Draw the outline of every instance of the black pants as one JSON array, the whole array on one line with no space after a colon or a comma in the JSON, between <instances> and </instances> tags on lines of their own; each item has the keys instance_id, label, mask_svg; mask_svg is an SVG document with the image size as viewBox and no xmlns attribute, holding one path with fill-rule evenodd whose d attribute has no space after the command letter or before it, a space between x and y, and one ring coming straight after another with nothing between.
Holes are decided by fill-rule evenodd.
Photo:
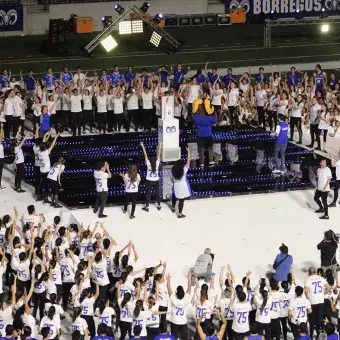
<instances>
[{"instance_id":1,"label":"black pants","mask_svg":"<svg viewBox=\"0 0 340 340\"><path fill-rule=\"evenodd\" d=\"M106 112L102 112L102 113L97 112L98 128L98 129L100 133L103 129L104 134L106 130L107 113Z\"/></svg>"},{"instance_id":2,"label":"black pants","mask_svg":"<svg viewBox=\"0 0 340 340\"><path fill-rule=\"evenodd\" d=\"M285 317L280 317L281 324L282 328L282 332L284 340L287 340L287 335L288 331L287 320L289 318Z\"/></svg>"},{"instance_id":3,"label":"black pants","mask_svg":"<svg viewBox=\"0 0 340 340\"><path fill-rule=\"evenodd\" d=\"M275 131L275 128L277 124L277 112L275 111L269 111L268 120L269 125L270 129L270 131Z\"/></svg>"},{"instance_id":4,"label":"black pants","mask_svg":"<svg viewBox=\"0 0 340 340\"><path fill-rule=\"evenodd\" d=\"M114 131L121 131L121 129L123 125L123 113L119 114L113 114L113 125Z\"/></svg>"},{"instance_id":5,"label":"black pants","mask_svg":"<svg viewBox=\"0 0 340 340\"><path fill-rule=\"evenodd\" d=\"M133 192L135 193L125 193L125 200L124 207L124 211L127 211L127 208L130 201L132 202L131 214L129 215L134 216L136 204L137 199L138 195L138 192Z\"/></svg>"},{"instance_id":6,"label":"black pants","mask_svg":"<svg viewBox=\"0 0 340 340\"><path fill-rule=\"evenodd\" d=\"M139 118L139 110L137 109L133 110L128 110L127 113L126 127L125 128L127 132L129 132L131 124L132 121L134 125L134 127L135 132L139 131L138 130L139 122L138 116Z\"/></svg>"},{"instance_id":7,"label":"black pants","mask_svg":"<svg viewBox=\"0 0 340 340\"><path fill-rule=\"evenodd\" d=\"M150 206L149 205L152 193L152 189L154 188L156 201L157 201L158 205L160 205L159 185L159 180L155 181L146 180L146 192L147 190L146 197L146 207Z\"/></svg>"},{"instance_id":8,"label":"black pants","mask_svg":"<svg viewBox=\"0 0 340 340\"><path fill-rule=\"evenodd\" d=\"M152 119L153 113L153 109L144 109L142 110L143 124L144 130L148 130L149 132L151 129Z\"/></svg>"},{"instance_id":9,"label":"black pants","mask_svg":"<svg viewBox=\"0 0 340 340\"><path fill-rule=\"evenodd\" d=\"M94 210L97 211L99 207L99 215L102 215L103 213L106 202L107 201L108 193L107 191L103 191L101 192L97 192L97 198L94 206Z\"/></svg>"},{"instance_id":10,"label":"black pants","mask_svg":"<svg viewBox=\"0 0 340 340\"><path fill-rule=\"evenodd\" d=\"M92 338L93 337L94 337L96 333L94 320L92 314L91 316L89 315L81 315L81 316L87 323L89 332Z\"/></svg>"},{"instance_id":11,"label":"black pants","mask_svg":"<svg viewBox=\"0 0 340 340\"><path fill-rule=\"evenodd\" d=\"M281 327L280 326L280 318L276 318L278 319L271 319L271 328L272 338L276 337L276 340L280 340Z\"/></svg>"},{"instance_id":12,"label":"black pants","mask_svg":"<svg viewBox=\"0 0 340 340\"><path fill-rule=\"evenodd\" d=\"M319 134L320 130L318 128L318 124L310 124L311 143L313 146L315 141L318 141L318 148L320 148L320 138Z\"/></svg>"},{"instance_id":13,"label":"black pants","mask_svg":"<svg viewBox=\"0 0 340 340\"><path fill-rule=\"evenodd\" d=\"M132 323L123 321L120 321L119 325L120 331L120 340L124 340L125 339L127 334L129 335L129 338L131 338L131 333Z\"/></svg>"},{"instance_id":14,"label":"black pants","mask_svg":"<svg viewBox=\"0 0 340 340\"><path fill-rule=\"evenodd\" d=\"M242 333L234 332L234 339L237 340L242 340L249 335L249 332L245 333Z\"/></svg>"},{"instance_id":15,"label":"black pants","mask_svg":"<svg viewBox=\"0 0 340 340\"><path fill-rule=\"evenodd\" d=\"M147 340L153 340L155 336L159 334L159 328L147 327L146 326L147 334Z\"/></svg>"},{"instance_id":16,"label":"black pants","mask_svg":"<svg viewBox=\"0 0 340 340\"><path fill-rule=\"evenodd\" d=\"M323 142L325 143L327 142L327 138L328 130L321 129L317 129L319 130L319 132L317 136L317 140L321 148L321 139L320 137L322 132L323 134Z\"/></svg>"},{"instance_id":17,"label":"black pants","mask_svg":"<svg viewBox=\"0 0 340 340\"><path fill-rule=\"evenodd\" d=\"M175 339L188 340L188 333L187 324L182 325L178 325L173 323L171 323L171 334L173 335Z\"/></svg>"},{"instance_id":18,"label":"black pants","mask_svg":"<svg viewBox=\"0 0 340 340\"><path fill-rule=\"evenodd\" d=\"M312 339L313 337L315 327L318 338L320 333L320 328L322 321L322 310L323 304L313 304L315 305L311 305L312 309L312 313L309 316L310 336Z\"/></svg>"},{"instance_id":19,"label":"black pants","mask_svg":"<svg viewBox=\"0 0 340 340\"><path fill-rule=\"evenodd\" d=\"M44 316L44 311L46 299L46 291L42 292L44 293L37 293L33 292L32 296L33 308L33 317L36 318L37 312L39 307L39 309L40 321Z\"/></svg>"},{"instance_id":20,"label":"black pants","mask_svg":"<svg viewBox=\"0 0 340 340\"><path fill-rule=\"evenodd\" d=\"M26 289L26 292L29 291L29 290L31 286L31 282L30 280L24 281L19 280L21 279L17 279L16 282L17 291L19 291L24 292Z\"/></svg>"},{"instance_id":21,"label":"black pants","mask_svg":"<svg viewBox=\"0 0 340 340\"><path fill-rule=\"evenodd\" d=\"M61 125L61 129L62 131L66 130L69 123L69 121L70 111L68 110L62 110L61 113L61 119L60 121Z\"/></svg>"},{"instance_id":22,"label":"black pants","mask_svg":"<svg viewBox=\"0 0 340 340\"><path fill-rule=\"evenodd\" d=\"M37 123L39 126L40 124L40 120L38 116L37 118L37 116L33 114L33 136L35 136L36 130Z\"/></svg>"},{"instance_id":23,"label":"black pants","mask_svg":"<svg viewBox=\"0 0 340 340\"><path fill-rule=\"evenodd\" d=\"M179 201L179 205L178 210L179 208L179 214L183 214L182 213L184 206L184 199L178 199ZM172 198L172 207L174 210L177 200L177 199L173 193Z\"/></svg>"},{"instance_id":24,"label":"black pants","mask_svg":"<svg viewBox=\"0 0 340 340\"><path fill-rule=\"evenodd\" d=\"M258 119L259 125L263 125L261 126L265 127L265 120L264 107L257 106Z\"/></svg>"},{"instance_id":25,"label":"black pants","mask_svg":"<svg viewBox=\"0 0 340 340\"><path fill-rule=\"evenodd\" d=\"M318 204L319 208L319 209L323 209L324 211L325 216L328 216L328 205L327 201L328 193L329 193L328 191L324 192L319 190L316 190L314 197L314 201ZM320 199L321 197L321 201Z\"/></svg>"},{"instance_id":26,"label":"black pants","mask_svg":"<svg viewBox=\"0 0 340 340\"><path fill-rule=\"evenodd\" d=\"M161 316L160 314L160 322L166 322L166 314L162 314ZM162 312L167 311L168 309L168 308L163 306L159 306L159 311Z\"/></svg>"},{"instance_id":27,"label":"black pants","mask_svg":"<svg viewBox=\"0 0 340 340\"><path fill-rule=\"evenodd\" d=\"M5 139L10 139L10 134L11 130L13 127L13 116L11 115L6 115L5 117L6 121L4 125L4 135ZM13 132L13 137L15 137L14 130Z\"/></svg>"},{"instance_id":28,"label":"black pants","mask_svg":"<svg viewBox=\"0 0 340 340\"><path fill-rule=\"evenodd\" d=\"M230 119L231 125L236 125L237 123L237 114L236 107L234 106L228 106L228 108Z\"/></svg>"},{"instance_id":29,"label":"black pants","mask_svg":"<svg viewBox=\"0 0 340 340\"><path fill-rule=\"evenodd\" d=\"M15 188L21 188L21 184L22 180L23 177L25 172L24 163L18 163L20 164L16 164L16 168L15 183Z\"/></svg>"},{"instance_id":30,"label":"black pants","mask_svg":"<svg viewBox=\"0 0 340 340\"><path fill-rule=\"evenodd\" d=\"M225 332L222 339L225 340L228 338L228 340L233 340L234 338L234 332L232 328L233 320L227 320L227 323ZM221 321L220 324L220 328L222 324L222 322Z\"/></svg>"},{"instance_id":31,"label":"black pants","mask_svg":"<svg viewBox=\"0 0 340 340\"><path fill-rule=\"evenodd\" d=\"M54 195L58 195L59 193L59 184L58 182L51 179L47 179L49 186L51 189L52 194Z\"/></svg>"},{"instance_id":32,"label":"black pants","mask_svg":"<svg viewBox=\"0 0 340 340\"><path fill-rule=\"evenodd\" d=\"M72 287L74 284L74 282L62 282L63 296L63 309L66 310L70 295L70 291Z\"/></svg>"},{"instance_id":33,"label":"black pants","mask_svg":"<svg viewBox=\"0 0 340 340\"><path fill-rule=\"evenodd\" d=\"M334 186L334 194L333 203L336 203L338 199L338 193L340 186L340 180L336 180ZM0 173L0 186L1 184L1 171ZM0 172L1 170L1 163L0 165Z\"/></svg>"},{"instance_id":34,"label":"black pants","mask_svg":"<svg viewBox=\"0 0 340 340\"><path fill-rule=\"evenodd\" d=\"M108 290L109 286L109 284L108 284L104 286L99 286L99 293L98 302L101 299L105 299L103 298L107 299Z\"/></svg>"},{"instance_id":35,"label":"black pants","mask_svg":"<svg viewBox=\"0 0 340 340\"><path fill-rule=\"evenodd\" d=\"M267 340L271 340L271 323L263 323L257 322L259 333L259 334L263 334L263 330L265 333L265 339Z\"/></svg>"},{"instance_id":36,"label":"black pants","mask_svg":"<svg viewBox=\"0 0 340 340\"><path fill-rule=\"evenodd\" d=\"M108 112L107 110L107 118L108 132L112 132L113 131L114 119L113 114L113 110L109 110Z\"/></svg>"},{"instance_id":37,"label":"black pants","mask_svg":"<svg viewBox=\"0 0 340 340\"><path fill-rule=\"evenodd\" d=\"M41 196L45 196L47 199L48 185L47 178L48 172L44 173L40 172L40 177L39 194Z\"/></svg>"},{"instance_id":38,"label":"black pants","mask_svg":"<svg viewBox=\"0 0 340 340\"><path fill-rule=\"evenodd\" d=\"M81 133L82 117L83 113L81 112L71 112L72 126L72 132L73 136L76 136L77 129L78 131L78 135L82 134Z\"/></svg>"},{"instance_id":39,"label":"black pants","mask_svg":"<svg viewBox=\"0 0 340 340\"><path fill-rule=\"evenodd\" d=\"M82 120L83 131L85 131L87 123L90 127L90 131L92 131L93 123L92 114L92 110L83 110L83 122Z\"/></svg>"},{"instance_id":40,"label":"black pants","mask_svg":"<svg viewBox=\"0 0 340 340\"><path fill-rule=\"evenodd\" d=\"M299 141L302 141L302 133L301 122L301 118L299 117L291 117L290 120L290 138L293 139L294 135L294 130L295 126L297 127L299 135Z\"/></svg>"},{"instance_id":41,"label":"black pants","mask_svg":"<svg viewBox=\"0 0 340 340\"><path fill-rule=\"evenodd\" d=\"M0 158L0 188L1 186L2 176L4 164L4 158Z\"/></svg>"},{"instance_id":42,"label":"black pants","mask_svg":"<svg viewBox=\"0 0 340 340\"><path fill-rule=\"evenodd\" d=\"M34 170L35 180L35 195L38 195L39 194L40 178L40 166L35 166Z\"/></svg>"},{"instance_id":43,"label":"black pants","mask_svg":"<svg viewBox=\"0 0 340 340\"><path fill-rule=\"evenodd\" d=\"M50 119L51 126L53 126L56 131L57 134L59 131L59 116L56 112L55 114L51 114Z\"/></svg>"},{"instance_id":44,"label":"black pants","mask_svg":"<svg viewBox=\"0 0 340 340\"><path fill-rule=\"evenodd\" d=\"M21 117L20 116L18 117L13 117L13 137L16 136L17 133L20 126Z\"/></svg>"},{"instance_id":45,"label":"black pants","mask_svg":"<svg viewBox=\"0 0 340 340\"><path fill-rule=\"evenodd\" d=\"M299 326L295 324L291 323L290 322L290 326L293 336L294 336L294 340L297 340L300 336Z\"/></svg>"}]
</instances>

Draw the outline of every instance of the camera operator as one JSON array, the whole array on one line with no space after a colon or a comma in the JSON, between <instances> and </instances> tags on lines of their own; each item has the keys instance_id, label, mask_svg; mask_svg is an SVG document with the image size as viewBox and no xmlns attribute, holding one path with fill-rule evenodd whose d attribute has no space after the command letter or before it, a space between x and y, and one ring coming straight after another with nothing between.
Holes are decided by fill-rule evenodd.
<instances>
[{"instance_id":1,"label":"camera operator","mask_svg":"<svg viewBox=\"0 0 340 340\"><path fill-rule=\"evenodd\" d=\"M323 241L321 242L317 245L317 249L321 251L321 266L324 271L328 269L332 269L332 272L335 279L337 276L337 269L338 265L336 259L336 252L338 245L339 239L337 235L331 230L329 230L325 232Z\"/></svg>"}]
</instances>

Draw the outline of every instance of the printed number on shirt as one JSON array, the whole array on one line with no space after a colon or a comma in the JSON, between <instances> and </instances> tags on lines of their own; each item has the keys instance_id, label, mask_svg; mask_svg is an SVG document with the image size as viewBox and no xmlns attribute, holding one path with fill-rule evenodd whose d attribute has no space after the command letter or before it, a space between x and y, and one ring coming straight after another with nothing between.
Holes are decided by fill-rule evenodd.
<instances>
[{"instance_id":1,"label":"printed number on shirt","mask_svg":"<svg viewBox=\"0 0 340 340\"><path fill-rule=\"evenodd\" d=\"M247 317L247 312L237 312L237 321L238 323L242 323L243 324L248 322Z\"/></svg>"},{"instance_id":2,"label":"printed number on shirt","mask_svg":"<svg viewBox=\"0 0 340 340\"><path fill-rule=\"evenodd\" d=\"M96 184L98 187L102 187L102 180L100 179L96 179Z\"/></svg>"},{"instance_id":3,"label":"printed number on shirt","mask_svg":"<svg viewBox=\"0 0 340 340\"><path fill-rule=\"evenodd\" d=\"M27 278L25 271L26 270L19 270L17 271L18 273L18 277L21 278Z\"/></svg>"},{"instance_id":4,"label":"printed number on shirt","mask_svg":"<svg viewBox=\"0 0 340 340\"><path fill-rule=\"evenodd\" d=\"M72 325L72 331L80 330L78 325Z\"/></svg>"},{"instance_id":5,"label":"printed number on shirt","mask_svg":"<svg viewBox=\"0 0 340 340\"><path fill-rule=\"evenodd\" d=\"M135 189L136 187L136 186L135 182L129 181L128 180L128 184L127 189Z\"/></svg>"},{"instance_id":6,"label":"printed number on shirt","mask_svg":"<svg viewBox=\"0 0 340 340\"><path fill-rule=\"evenodd\" d=\"M152 172L152 170L150 170L149 177L157 177L157 172L153 173L155 172Z\"/></svg>"},{"instance_id":7,"label":"printed number on shirt","mask_svg":"<svg viewBox=\"0 0 340 340\"><path fill-rule=\"evenodd\" d=\"M98 278L104 278L104 276L103 271L95 271L97 279Z\"/></svg>"},{"instance_id":8,"label":"printed number on shirt","mask_svg":"<svg viewBox=\"0 0 340 340\"><path fill-rule=\"evenodd\" d=\"M198 317L203 316L204 316L204 314L207 308L202 308L198 307L197 314Z\"/></svg>"},{"instance_id":9,"label":"printed number on shirt","mask_svg":"<svg viewBox=\"0 0 340 340\"><path fill-rule=\"evenodd\" d=\"M234 316L233 310L232 312L229 308L225 308L225 314L226 318L233 318Z\"/></svg>"},{"instance_id":10,"label":"printed number on shirt","mask_svg":"<svg viewBox=\"0 0 340 340\"><path fill-rule=\"evenodd\" d=\"M143 320L135 320L135 326L142 326L142 324Z\"/></svg>"},{"instance_id":11,"label":"printed number on shirt","mask_svg":"<svg viewBox=\"0 0 340 340\"><path fill-rule=\"evenodd\" d=\"M61 268L63 275L67 277L68 276L70 276L70 271L69 273L68 266L66 265L61 265Z\"/></svg>"},{"instance_id":12,"label":"printed number on shirt","mask_svg":"<svg viewBox=\"0 0 340 340\"><path fill-rule=\"evenodd\" d=\"M249 302L251 301L254 295L254 291L248 291L247 293L247 297L246 301Z\"/></svg>"},{"instance_id":13,"label":"printed number on shirt","mask_svg":"<svg viewBox=\"0 0 340 340\"><path fill-rule=\"evenodd\" d=\"M282 308L287 308L289 306L290 300L285 300L284 299Z\"/></svg>"},{"instance_id":14,"label":"printed number on shirt","mask_svg":"<svg viewBox=\"0 0 340 340\"><path fill-rule=\"evenodd\" d=\"M176 314L176 316L184 316L184 308L177 307Z\"/></svg>"},{"instance_id":15,"label":"printed number on shirt","mask_svg":"<svg viewBox=\"0 0 340 340\"><path fill-rule=\"evenodd\" d=\"M123 309L122 311L121 309L121 318L129 318L129 314L127 310Z\"/></svg>"},{"instance_id":16,"label":"printed number on shirt","mask_svg":"<svg viewBox=\"0 0 340 340\"><path fill-rule=\"evenodd\" d=\"M271 310L276 311L278 311L278 307L279 301L274 301L276 302L272 302L271 309Z\"/></svg>"},{"instance_id":17,"label":"printed number on shirt","mask_svg":"<svg viewBox=\"0 0 340 340\"><path fill-rule=\"evenodd\" d=\"M53 335L53 328L52 330L53 324L50 324L46 323L45 322L44 327L46 327L50 328L49 333L51 335Z\"/></svg>"},{"instance_id":18,"label":"printed number on shirt","mask_svg":"<svg viewBox=\"0 0 340 340\"><path fill-rule=\"evenodd\" d=\"M314 294L321 293L323 289L321 283L321 281L315 281L317 282L312 282L312 284L314 287Z\"/></svg>"},{"instance_id":19,"label":"printed number on shirt","mask_svg":"<svg viewBox=\"0 0 340 340\"><path fill-rule=\"evenodd\" d=\"M297 307L297 309L298 313L297 318L304 318L306 315L306 307L304 306L300 306L302 307Z\"/></svg>"},{"instance_id":20,"label":"printed number on shirt","mask_svg":"<svg viewBox=\"0 0 340 340\"><path fill-rule=\"evenodd\" d=\"M100 319L100 323L103 323L108 325L109 321L109 316L105 316L107 317L100 316L99 319Z\"/></svg>"},{"instance_id":21,"label":"printed number on shirt","mask_svg":"<svg viewBox=\"0 0 340 340\"><path fill-rule=\"evenodd\" d=\"M57 277L55 273L52 273L52 281L56 281L57 279Z\"/></svg>"},{"instance_id":22,"label":"printed number on shirt","mask_svg":"<svg viewBox=\"0 0 340 340\"><path fill-rule=\"evenodd\" d=\"M89 307L85 306L80 307L82 308L82 313L86 315L87 313L88 315L88 308Z\"/></svg>"},{"instance_id":23,"label":"printed number on shirt","mask_svg":"<svg viewBox=\"0 0 340 340\"><path fill-rule=\"evenodd\" d=\"M52 175L55 173L56 167L54 167L56 166L52 167L49 174Z\"/></svg>"},{"instance_id":24,"label":"printed number on shirt","mask_svg":"<svg viewBox=\"0 0 340 340\"><path fill-rule=\"evenodd\" d=\"M265 308L261 309L260 315L261 314L263 316L268 316L269 310L269 308Z\"/></svg>"}]
</instances>

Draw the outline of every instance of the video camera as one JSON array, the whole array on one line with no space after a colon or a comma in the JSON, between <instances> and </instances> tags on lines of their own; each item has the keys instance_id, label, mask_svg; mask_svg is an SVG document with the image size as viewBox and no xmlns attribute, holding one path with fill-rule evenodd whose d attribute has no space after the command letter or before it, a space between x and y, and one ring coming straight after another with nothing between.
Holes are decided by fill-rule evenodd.
<instances>
[{"instance_id":1,"label":"video camera","mask_svg":"<svg viewBox=\"0 0 340 340\"><path fill-rule=\"evenodd\" d=\"M333 230L329 230L324 233L324 237L326 241L330 241L336 245L340 242L339 241L340 234L337 234L332 231Z\"/></svg>"}]
</instances>

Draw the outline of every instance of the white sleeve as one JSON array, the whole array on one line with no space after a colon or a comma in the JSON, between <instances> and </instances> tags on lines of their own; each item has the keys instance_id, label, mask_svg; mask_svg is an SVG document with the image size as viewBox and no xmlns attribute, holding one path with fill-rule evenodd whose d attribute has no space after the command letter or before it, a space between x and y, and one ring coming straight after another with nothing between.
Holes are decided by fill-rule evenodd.
<instances>
[{"instance_id":1,"label":"white sleeve","mask_svg":"<svg viewBox=\"0 0 340 340\"><path fill-rule=\"evenodd\" d=\"M280 134L281 128L279 124L278 126L277 124L275 133L278 135Z\"/></svg>"}]
</instances>

